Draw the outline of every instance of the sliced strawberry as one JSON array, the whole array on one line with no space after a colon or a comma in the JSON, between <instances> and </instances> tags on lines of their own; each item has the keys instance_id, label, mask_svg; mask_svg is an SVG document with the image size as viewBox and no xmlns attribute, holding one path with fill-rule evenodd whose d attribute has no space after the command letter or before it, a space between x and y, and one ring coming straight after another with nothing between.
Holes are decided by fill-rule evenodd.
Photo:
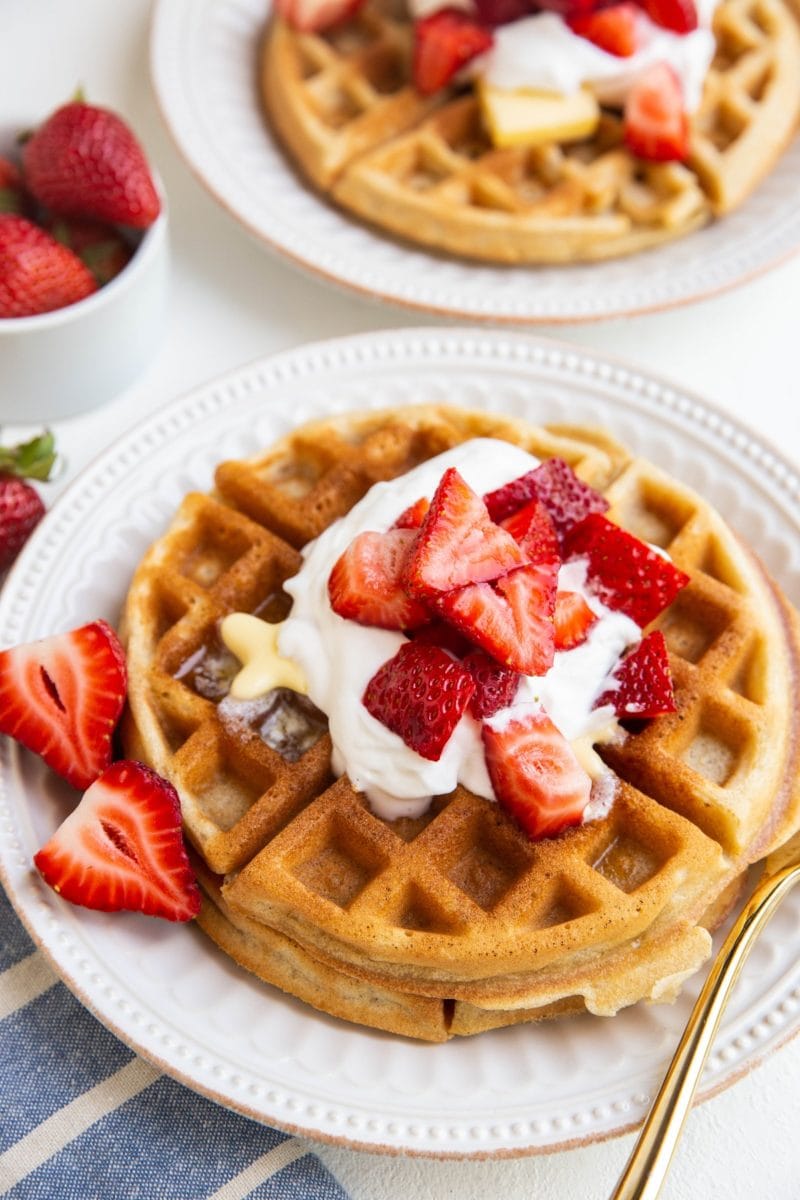
<instances>
[{"instance_id":1,"label":"sliced strawberry","mask_svg":"<svg viewBox=\"0 0 800 1200\"><path fill-rule=\"evenodd\" d=\"M591 780L579 763L569 743L542 710L527 706L528 711L517 713L511 718L501 717L485 722L482 729L486 763L498 803L514 817L532 840L553 836L568 827L579 824L590 797Z\"/></svg>"},{"instance_id":2,"label":"sliced strawberry","mask_svg":"<svg viewBox=\"0 0 800 1200\"><path fill-rule=\"evenodd\" d=\"M447 86L464 65L491 47L493 40L492 32L460 10L453 8L444 8L414 23L413 79L418 91L425 95L430 95Z\"/></svg>"},{"instance_id":3,"label":"sliced strawberry","mask_svg":"<svg viewBox=\"0 0 800 1200\"><path fill-rule=\"evenodd\" d=\"M125 700L127 676L123 650L115 632L105 621L99 620L72 631L0 652L0 733L7 734L38 755L74 787L83 790L95 780L110 762L112 736Z\"/></svg>"},{"instance_id":4,"label":"sliced strawberry","mask_svg":"<svg viewBox=\"0 0 800 1200\"><path fill-rule=\"evenodd\" d=\"M434 620L410 632L411 637L415 643L439 646L455 657L462 658L475 649L474 644L451 624L443 620Z\"/></svg>"},{"instance_id":5,"label":"sliced strawberry","mask_svg":"<svg viewBox=\"0 0 800 1200\"><path fill-rule=\"evenodd\" d=\"M419 529L423 523L429 509L430 503L426 497L420 497L416 502L405 509L400 515L394 523L393 528L410 529Z\"/></svg>"},{"instance_id":6,"label":"sliced strawberry","mask_svg":"<svg viewBox=\"0 0 800 1200\"><path fill-rule=\"evenodd\" d=\"M443 616L500 664L520 673L528 675L543 675L553 663L555 644L554 613L558 571L558 563L543 563L519 568L493 583L474 584L442 595L437 602Z\"/></svg>"},{"instance_id":7,"label":"sliced strawberry","mask_svg":"<svg viewBox=\"0 0 800 1200\"><path fill-rule=\"evenodd\" d=\"M489 512L493 520L501 522L536 497L546 506L560 541L569 528L578 523L590 512L605 512L609 505L605 497L580 479L566 462L558 457L546 460L533 470L484 497Z\"/></svg>"},{"instance_id":8,"label":"sliced strawberry","mask_svg":"<svg viewBox=\"0 0 800 1200\"><path fill-rule=\"evenodd\" d=\"M694 0L636 0L655 24L679 34L687 34L695 30L698 25L698 13Z\"/></svg>"},{"instance_id":9,"label":"sliced strawberry","mask_svg":"<svg viewBox=\"0 0 800 1200\"><path fill-rule=\"evenodd\" d=\"M572 19L579 15L593 11L602 0L537 0L537 9L558 13L566 20Z\"/></svg>"},{"instance_id":10,"label":"sliced strawberry","mask_svg":"<svg viewBox=\"0 0 800 1200\"><path fill-rule=\"evenodd\" d=\"M572 17L568 22L573 32L587 39L607 52L620 57L630 57L635 53L638 44L637 31L637 10L635 4L624 1L606 8Z\"/></svg>"},{"instance_id":11,"label":"sliced strawberry","mask_svg":"<svg viewBox=\"0 0 800 1200\"><path fill-rule=\"evenodd\" d=\"M595 707L612 704L618 717L641 718L651 718L676 711L676 706L670 669L668 652L663 633L659 630L654 630L644 637L639 644L622 659L614 674L617 687L604 692L597 700Z\"/></svg>"},{"instance_id":12,"label":"sliced strawberry","mask_svg":"<svg viewBox=\"0 0 800 1200\"><path fill-rule=\"evenodd\" d=\"M689 153L689 123L685 109L680 81L671 67L664 63L654 63L631 87L625 104L624 115L624 140L631 152L640 158L651 161L684 161Z\"/></svg>"},{"instance_id":13,"label":"sliced strawberry","mask_svg":"<svg viewBox=\"0 0 800 1200\"><path fill-rule=\"evenodd\" d=\"M468 584L493 580L526 563L528 559L512 536L492 521L482 500L467 484L455 468L449 468L442 477L409 558L406 574L406 585L410 593L420 599L428 599Z\"/></svg>"},{"instance_id":14,"label":"sliced strawberry","mask_svg":"<svg viewBox=\"0 0 800 1200\"><path fill-rule=\"evenodd\" d=\"M46 882L68 902L103 911L132 910L174 921L189 921L200 909L200 893L189 865L182 838L180 801L173 785L139 762L119 761L110 766L87 790L80 802L33 860Z\"/></svg>"},{"instance_id":15,"label":"sliced strawberry","mask_svg":"<svg viewBox=\"0 0 800 1200\"><path fill-rule=\"evenodd\" d=\"M423 604L408 595L402 582L410 551L416 537L415 531L408 529L394 529L382 534L370 531L359 534L335 563L328 580L328 593L332 608L339 615L366 625L398 630L411 629L429 622L433 614Z\"/></svg>"},{"instance_id":16,"label":"sliced strawberry","mask_svg":"<svg viewBox=\"0 0 800 1200\"><path fill-rule=\"evenodd\" d=\"M535 11L537 5L530 0L475 0L475 10L478 20L481 24L492 28L504 25L520 19Z\"/></svg>"},{"instance_id":17,"label":"sliced strawberry","mask_svg":"<svg viewBox=\"0 0 800 1200\"><path fill-rule=\"evenodd\" d=\"M519 673L503 666L484 652L479 650L470 653L463 659L463 665L469 669L475 682L476 689L469 703L470 712L479 720L486 718L512 704L517 693L520 681Z\"/></svg>"},{"instance_id":18,"label":"sliced strawberry","mask_svg":"<svg viewBox=\"0 0 800 1200\"><path fill-rule=\"evenodd\" d=\"M546 507L537 499L533 499L501 522L501 527L510 532L532 563L558 561L560 557L558 538L551 518Z\"/></svg>"},{"instance_id":19,"label":"sliced strawberry","mask_svg":"<svg viewBox=\"0 0 800 1200\"><path fill-rule=\"evenodd\" d=\"M374 717L402 739L404 743L423 757L435 761L439 759L475 690L475 683L470 671L437 646L409 642L402 646L394 657L382 665L367 685L363 698L364 705Z\"/></svg>"},{"instance_id":20,"label":"sliced strawberry","mask_svg":"<svg viewBox=\"0 0 800 1200\"><path fill-rule=\"evenodd\" d=\"M303 32L320 32L345 21L354 16L363 4L363 0L275 0L275 11L293 28Z\"/></svg>"},{"instance_id":21,"label":"sliced strawberry","mask_svg":"<svg viewBox=\"0 0 800 1200\"><path fill-rule=\"evenodd\" d=\"M624 613L642 627L650 623L689 582L689 576L633 535L614 524L601 514L592 513L567 534L565 552L568 556L588 558L588 580L602 601L610 608Z\"/></svg>"},{"instance_id":22,"label":"sliced strawberry","mask_svg":"<svg viewBox=\"0 0 800 1200\"><path fill-rule=\"evenodd\" d=\"M567 650L572 649L583 643L598 618L580 593L563 591L557 594L555 608L555 650Z\"/></svg>"}]
</instances>

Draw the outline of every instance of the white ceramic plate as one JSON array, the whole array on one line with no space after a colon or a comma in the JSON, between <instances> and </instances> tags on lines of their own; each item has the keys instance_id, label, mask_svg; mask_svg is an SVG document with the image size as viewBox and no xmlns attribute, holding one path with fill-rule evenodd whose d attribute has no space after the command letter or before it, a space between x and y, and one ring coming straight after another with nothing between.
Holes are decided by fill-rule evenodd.
<instances>
[{"instance_id":1,"label":"white ceramic plate","mask_svg":"<svg viewBox=\"0 0 800 1200\"><path fill-rule=\"evenodd\" d=\"M325 203L301 182L266 129L256 83L258 44L271 0L157 0L150 43L152 75L162 114L186 160L214 197L260 241L316 275L370 297L411 309L467 319L522 324L586 321L664 309L707 297L769 268L800 247L800 207L797 203L797 180L800 173L800 138L796 141L747 204L721 222L663 248L603 264L551 268L495 267L432 255L374 232Z\"/></svg>"},{"instance_id":2,"label":"white ceramic plate","mask_svg":"<svg viewBox=\"0 0 800 1200\"><path fill-rule=\"evenodd\" d=\"M439 1046L419 1045L329 1019L256 981L225 959L199 931L132 915L104 915L69 907L45 887L31 867L31 857L66 813L69 798L40 763L5 740L0 748L0 873L24 921L71 988L119 1037L187 1085L258 1119L318 1137L374 1149L466 1157L544 1151L620 1132L640 1120L682 1028L696 984L675 1007L637 1007L610 1020L583 1017L537 1027L517 1027ZM254 452L298 422L339 410L429 401L478 406L544 421L597 422L707 495L760 551L795 603L800 601L800 487L795 471L752 435L704 403L653 378L581 351L519 335L457 331L401 331L324 343L258 362L178 400L112 446L72 484L34 535L0 595L0 646L11 645L73 627L99 615L115 621L133 567L190 488L208 488L218 459ZM800 894L789 898L762 936L734 999L703 1081L705 1094L726 1085L800 1028Z\"/></svg>"}]
</instances>

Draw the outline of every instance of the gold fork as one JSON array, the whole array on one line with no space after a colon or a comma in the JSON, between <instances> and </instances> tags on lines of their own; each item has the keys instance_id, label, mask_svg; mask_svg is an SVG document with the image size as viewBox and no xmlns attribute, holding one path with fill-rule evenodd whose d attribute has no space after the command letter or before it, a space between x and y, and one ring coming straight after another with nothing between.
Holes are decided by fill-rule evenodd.
<instances>
[{"instance_id":1,"label":"gold fork","mask_svg":"<svg viewBox=\"0 0 800 1200\"><path fill-rule=\"evenodd\" d=\"M747 902L724 942L695 1004L675 1054L611 1200L657 1200L679 1141L697 1085L729 997L753 944L780 903L800 878L800 836L799 832L768 858L764 875Z\"/></svg>"}]
</instances>

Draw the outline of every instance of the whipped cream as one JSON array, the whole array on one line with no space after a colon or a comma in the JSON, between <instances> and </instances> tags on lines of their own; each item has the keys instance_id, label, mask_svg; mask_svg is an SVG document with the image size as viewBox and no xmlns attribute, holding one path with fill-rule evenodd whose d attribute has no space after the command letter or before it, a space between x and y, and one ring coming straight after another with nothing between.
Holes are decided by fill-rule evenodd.
<instances>
[{"instance_id":1,"label":"whipped cream","mask_svg":"<svg viewBox=\"0 0 800 1200\"><path fill-rule=\"evenodd\" d=\"M710 28L718 0L696 0L698 28L685 36L656 25L643 11L636 13L638 46L634 54L626 58L611 54L571 30L561 15L544 11L494 29L494 46L467 68L470 78L504 90L527 89L569 95L584 87L589 88L601 104L622 107L631 87L655 61L671 65L680 82L687 111L692 114L699 106L705 79L715 51L715 40ZM445 7L457 7L467 12L476 12L471 0L409 0L409 9L414 20L426 17Z\"/></svg>"},{"instance_id":2,"label":"whipped cream","mask_svg":"<svg viewBox=\"0 0 800 1200\"><path fill-rule=\"evenodd\" d=\"M672 67L680 82L687 111L694 112L699 106L705 79L715 51L715 40L710 27L714 4L699 5L697 29L682 36L658 26L643 12L636 13L638 45L634 55L625 58L613 55L573 32L559 14L546 12L535 14L496 29L494 45L474 66L473 75L500 89L532 89L568 95L588 86L601 104L622 106L632 85L656 62L663 62Z\"/></svg>"},{"instance_id":3,"label":"whipped cream","mask_svg":"<svg viewBox=\"0 0 800 1200\"><path fill-rule=\"evenodd\" d=\"M408 641L402 633L363 626L339 616L330 607L327 586L333 564L361 531L387 531L402 511L422 496L431 498L446 468L455 466L479 496L535 468L538 460L512 444L492 439L474 439L427 461L394 481L376 484L354 508L304 549L302 570L284 585L294 602L289 616L282 626L278 646L280 654L297 662L307 679L309 697L328 717L334 750L333 767L337 774L346 773L356 789L366 794L374 810L385 819L421 815L434 795L450 793L458 783L488 799L495 799L485 763L480 723L466 712L436 763L421 757L368 712L361 700L371 676ZM599 617L582 646L556 654L553 666L544 678L524 677L510 715L518 704L540 703L564 736L573 741L605 730L614 714L610 706L593 710L594 701L611 684L611 674L622 652L641 637L639 627L625 615L609 610L585 588L586 564L578 560L561 567L559 589L580 591Z\"/></svg>"}]
</instances>

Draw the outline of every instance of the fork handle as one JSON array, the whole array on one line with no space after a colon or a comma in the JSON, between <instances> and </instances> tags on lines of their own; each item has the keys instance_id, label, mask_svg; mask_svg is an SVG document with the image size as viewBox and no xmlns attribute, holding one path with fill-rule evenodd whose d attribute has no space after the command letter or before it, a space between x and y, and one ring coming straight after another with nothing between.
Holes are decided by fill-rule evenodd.
<instances>
[{"instance_id":1,"label":"fork handle","mask_svg":"<svg viewBox=\"0 0 800 1200\"><path fill-rule=\"evenodd\" d=\"M724 942L695 1004L675 1054L611 1200L656 1200L660 1193L690 1108L696 1088L730 994L753 944L778 906L800 877L800 865L790 865L763 879L751 895Z\"/></svg>"}]
</instances>

